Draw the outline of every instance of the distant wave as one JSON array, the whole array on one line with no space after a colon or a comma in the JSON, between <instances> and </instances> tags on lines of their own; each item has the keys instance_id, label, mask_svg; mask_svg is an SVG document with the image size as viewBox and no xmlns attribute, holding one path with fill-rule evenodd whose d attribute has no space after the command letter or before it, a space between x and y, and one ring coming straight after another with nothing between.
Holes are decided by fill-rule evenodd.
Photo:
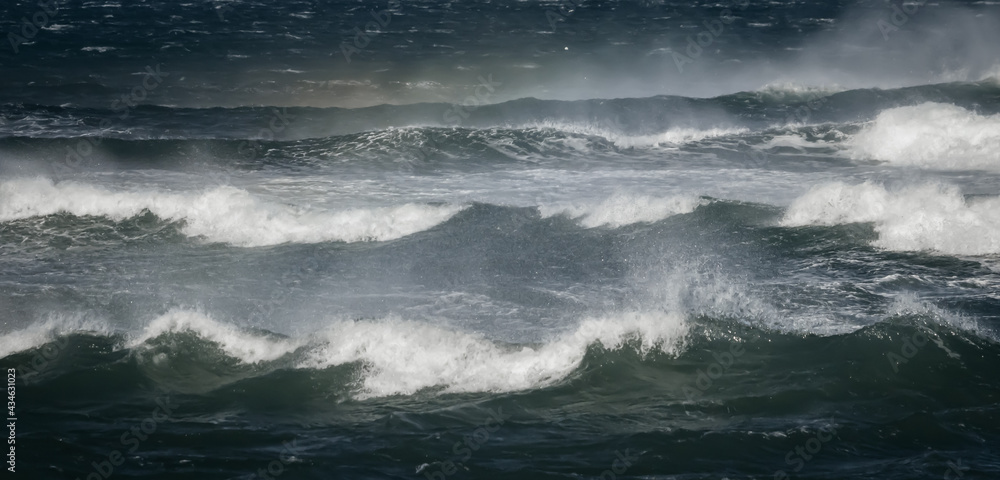
<instances>
[{"instance_id":1,"label":"distant wave","mask_svg":"<svg viewBox=\"0 0 1000 480\"><path fill-rule=\"evenodd\" d=\"M642 222L655 222L675 215L693 212L699 206L707 203L708 201L691 196L678 196L658 197L619 193L599 202L571 204L567 205L541 206L539 209L544 218L562 214L577 219L581 225L588 228L603 226L617 227Z\"/></svg>"},{"instance_id":2,"label":"distant wave","mask_svg":"<svg viewBox=\"0 0 1000 480\"><path fill-rule=\"evenodd\" d=\"M787 82L778 82L768 84L752 92L756 94L761 98L771 101L782 102L794 102L814 99L827 96L848 90L848 89L837 85L819 86Z\"/></svg>"},{"instance_id":3,"label":"distant wave","mask_svg":"<svg viewBox=\"0 0 1000 480\"><path fill-rule=\"evenodd\" d=\"M693 128L673 128L660 133L648 135L624 135L614 134L606 135L616 146L628 148L633 147L668 146L674 146L697 142L710 138L732 136L747 133L751 130L744 128L709 128L705 129Z\"/></svg>"},{"instance_id":4,"label":"distant wave","mask_svg":"<svg viewBox=\"0 0 1000 480\"><path fill-rule=\"evenodd\" d=\"M996 69L977 83L959 82L888 89L866 88L845 90L836 86L814 86L795 84L770 84L759 89L706 98L659 95L653 97L574 100L541 100L529 97L480 106L458 123L444 121L443 114L455 106L445 103L424 103L401 105L380 105L358 108L271 107L197 108L139 105L128 122L101 129L92 119L114 116L114 112L104 107L55 106L32 103L0 105L0 138L67 138L96 136L126 140L210 140L238 142L261 141L295 142L314 138L346 141L396 129L432 129L465 131L504 132L507 137L516 133L531 136L530 130L549 132L556 129L561 135L601 137L621 148L670 147L707 139L759 132L781 125L825 124L856 125L858 121L870 121L871 138L862 136L855 147L857 157L905 161L906 151L922 154L918 144L903 152L904 144L879 142L877 138L913 127L939 131L934 137L968 138L974 124L1000 111ZM953 113L940 109L947 104L974 111ZM274 119L289 120L278 130L267 128ZM922 110L896 110L921 107L922 103L941 104L937 107L924 106ZM936 142L943 145L931 153L959 144Z\"/></svg>"},{"instance_id":5,"label":"distant wave","mask_svg":"<svg viewBox=\"0 0 1000 480\"><path fill-rule=\"evenodd\" d=\"M80 216L103 216L118 221L129 219L148 211L163 220L184 222L181 232L191 237L202 237L209 241L249 247L294 243L381 241L395 239L430 228L448 219L464 207L409 204L386 207L345 209L340 211L317 210L273 203L256 197L244 190L227 185L197 192L179 193L155 191L113 191L84 183L68 182L55 183L43 178L6 180L0 184L0 222L64 213Z\"/></svg>"},{"instance_id":6,"label":"distant wave","mask_svg":"<svg viewBox=\"0 0 1000 480\"><path fill-rule=\"evenodd\" d=\"M650 134L627 133L625 125L616 122L592 123L550 122L522 124L517 129L531 130L535 129L546 130L552 130L577 135L598 136L610 141L616 146L622 148L642 147L675 146L699 141L710 138L730 136L746 133L750 130L743 127L709 127L703 128L678 126L665 129L661 132Z\"/></svg>"}]
</instances>

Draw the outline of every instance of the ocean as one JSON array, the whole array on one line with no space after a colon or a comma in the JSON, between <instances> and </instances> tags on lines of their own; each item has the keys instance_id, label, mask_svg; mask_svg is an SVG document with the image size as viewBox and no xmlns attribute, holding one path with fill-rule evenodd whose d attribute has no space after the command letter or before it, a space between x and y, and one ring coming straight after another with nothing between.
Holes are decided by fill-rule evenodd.
<instances>
[{"instance_id":1,"label":"ocean","mask_svg":"<svg viewBox=\"0 0 1000 480\"><path fill-rule=\"evenodd\" d=\"M0 362L7 373L4 479L759 479L998 479L1000 471L1000 8L998 2L649 0L312 1L6 0L0 9Z\"/></svg>"}]
</instances>

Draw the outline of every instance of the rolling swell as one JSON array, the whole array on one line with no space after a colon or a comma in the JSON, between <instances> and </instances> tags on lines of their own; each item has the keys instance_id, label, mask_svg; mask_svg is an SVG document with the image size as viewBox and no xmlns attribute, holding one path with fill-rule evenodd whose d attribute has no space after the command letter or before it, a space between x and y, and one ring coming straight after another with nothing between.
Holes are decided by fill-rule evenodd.
<instances>
[{"instance_id":1,"label":"rolling swell","mask_svg":"<svg viewBox=\"0 0 1000 480\"><path fill-rule=\"evenodd\" d=\"M90 171L118 171L133 168L202 171L214 176L270 170L291 172L330 169L352 172L387 171L432 175L442 170L479 171L517 166L570 165L576 169L607 165L682 163L697 166L729 168L766 165L781 169L808 169L820 162L828 168L877 162L924 169L998 169L995 154L998 141L991 126L1000 112L1000 88L992 81L910 87L891 90L868 89L846 91L776 87L706 99L674 97L576 101L517 100L476 108L463 122L450 124L435 116L452 107L443 103L342 109L291 108L285 109L187 109L152 106L138 107L132 117L106 130L96 129L97 119L109 116L101 110L31 105L5 106L6 121L0 127L0 169L11 174L36 174L59 178ZM267 127L277 118L279 129Z\"/></svg>"}]
</instances>

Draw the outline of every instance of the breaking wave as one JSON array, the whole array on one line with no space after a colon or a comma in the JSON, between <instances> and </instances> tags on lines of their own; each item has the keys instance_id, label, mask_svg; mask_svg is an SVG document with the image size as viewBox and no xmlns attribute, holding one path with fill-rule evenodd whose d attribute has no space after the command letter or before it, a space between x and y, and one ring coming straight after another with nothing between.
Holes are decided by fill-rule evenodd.
<instances>
[{"instance_id":1,"label":"breaking wave","mask_svg":"<svg viewBox=\"0 0 1000 480\"><path fill-rule=\"evenodd\" d=\"M241 189L229 186L222 186L199 192L181 193L154 191L114 191L77 182L52 182L48 178L12 180L0 183L0 222L63 213L79 216L101 216L120 221L135 217L147 210L162 220L184 222L182 231L185 235L237 246L252 247L291 243L382 241L395 239L430 228L445 221L464 207L458 206L438 206L413 204L385 207L347 209L340 211L327 211L277 204L260 199Z\"/></svg>"},{"instance_id":2,"label":"breaking wave","mask_svg":"<svg viewBox=\"0 0 1000 480\"><path fill-rule=\"evenodd\" d=\"M883 111L865 128L848 142L852 157L882 160L893 164L940 169L1000 169L1000 115L981 115L955 105L936 103L924 103L919 105L894 108Z\"/></svg>"},{"instance_id":3,"label":"breaking wave","mask_svg":"<svg viewBox=\"0 0 1000 480\"><path fill-rule=\"evenodd\" d=\"M353 394L358 398L411 394L428 388L445 393L468 392L506 392L543 388L566 378L581 365L590 348L596 346L609 350L633 349L640 355L660 354L677 355L682 351L688 326L680 314L639 311L585 319L574 329L546 343L513 345L494 342L480 335L393 317L369 320L335 321L323 329L302 338L291 338L267 332L247 330L218 321L201 312L175 309L153 320L138 333L126 335L125 346L152 370L171 371L171 362L186 362L195 357L209 358L212 363L228 364L227 357L244 366L257 366L260 373L282 367L317 370L353 365L361 367ZM60 335L79 331L61 326L47 325L9 337L22 341L4 346L3 356L40 347ZM225 357L205 357L205 351L220 350ZM205 383L217 386L226 379L212 378Z\"/></svg>"},{"instance_id":4,"label":"breaking wave","mask_svg":"<svg viewBox=\"0 0 1000 480\"><path fill-rule=\"evenodd\" d=\"M992 197L967 200L955 187L929 184L890 190L883 186L866 182L856 185L835 182L817 186L791 204L781 221L782 226L829 225L863 222L873 222L879 237L874 246L895 251L933 251L946 254L965 255L983 255L1000 253L1000 198Z\"/></svg>"}]
</instances>

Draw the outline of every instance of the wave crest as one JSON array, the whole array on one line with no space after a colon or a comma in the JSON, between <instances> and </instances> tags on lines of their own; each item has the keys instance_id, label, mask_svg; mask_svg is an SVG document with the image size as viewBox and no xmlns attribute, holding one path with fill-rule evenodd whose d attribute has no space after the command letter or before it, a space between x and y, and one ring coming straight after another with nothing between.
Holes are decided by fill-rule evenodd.
<instances>
[{"instance_id":1,"label":"wave crest","mask_svg":"<svg viewBox=\"0 0 1000 480\"><path fill-rule=\"evenodd\" d=\"M546 206L538 208L543 217L549 217L557 215L565 215L578 220L583 227L590 228L606 226L615 228L640 222L655 222L675 215L690 213L702 205L707 204L706 200L690 196L656 197L618 193L598 203Z\"/></svg>"}]
</instances>

